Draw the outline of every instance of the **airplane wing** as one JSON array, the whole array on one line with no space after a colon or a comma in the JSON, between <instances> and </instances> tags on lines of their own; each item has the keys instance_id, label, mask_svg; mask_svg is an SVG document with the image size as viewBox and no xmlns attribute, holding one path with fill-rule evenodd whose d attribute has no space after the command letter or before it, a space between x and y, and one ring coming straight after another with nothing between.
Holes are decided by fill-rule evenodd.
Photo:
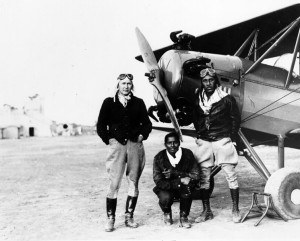
<instances>
[{"instance_id":1,"label":"airplane wing","mask_svg":"<svg viewBox=\"0 0 300 241\"><path fill-rule=\"evenodd\" d=\"M251 33L254 29L259 29L258 40L260 44L264 43L295 20L300 16L300 4L296 4L288 7L265 14L240 23L196 37L192 42L192 49L196 51L226 55L233 55L239 48ZM285 53L292 53L294 48L297 35L297 31L294 31L286 38L284 42L273 51L268 57L269 58L281 55ZM157 60L167 51L171 49L172 45L153 51ZM258 54L263 54L270 45L268 45L258 50ZM142 57L137 55L136 59L142 62ZM242 55L239 57L246 57Z\"/></svg>"},{"instance_id":2,"label":"airplane wing","mask_svg":"<svg viewBox=\"0 0 300 241\"><path fill-rule=\"evenodd\" d=\"M170 132L174 131L174 128L172 124L171 123L153 122L152 123L152 127L153 129L162 131L166 132ZM184 126L180 127L180 129L183 135L192 137L196 137L197 135L193 124L192 124L188 126Z\"/></svg>"}]
</instances>

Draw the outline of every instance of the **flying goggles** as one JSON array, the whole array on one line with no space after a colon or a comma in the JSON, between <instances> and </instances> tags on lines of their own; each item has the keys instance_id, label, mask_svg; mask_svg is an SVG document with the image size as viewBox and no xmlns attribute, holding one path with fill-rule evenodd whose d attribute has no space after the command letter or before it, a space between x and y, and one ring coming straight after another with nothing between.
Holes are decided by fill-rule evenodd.
<instances>
[{"instance_id":1,"label":"flying goggles","mask_svg":"<svg viewBox=\"0 0 300 241\"><path fill-rule=\"evenodd\" d=\"M131 74L120 74L117 79L120 80L122 80L126 78L126 76L129 80L133 80L133 75Z\"/></svg>"},{"instance_id":2,"label":"flying goggles","mask_svg":"<svg viewBox=\"0 0 300 241\"><path fill-rule=\"evenodd\" d=\"M208 68L206 68L200 71L200 77L203 78L207 75L208 75L212 77L214 77L216 75L216 71L214 69Z\"/></svg>"}]
</instances>

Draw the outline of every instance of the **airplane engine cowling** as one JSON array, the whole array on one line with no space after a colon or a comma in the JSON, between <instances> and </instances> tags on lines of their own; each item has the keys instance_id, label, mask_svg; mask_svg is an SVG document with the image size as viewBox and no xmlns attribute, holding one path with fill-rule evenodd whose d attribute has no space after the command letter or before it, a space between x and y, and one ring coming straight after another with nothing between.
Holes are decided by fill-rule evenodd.
<instances>
[{"instance_id":1,"label":"airplane engine cowling","mask_svg":"<svg viewBox=\"0 0 300 241\"><path fill-rule=\"evenodd\" d=\"M191 60L198 58L201 63L201 56L199 52L188 51L178 50L170 50L165 53L160 59L158 64L163 73L162 84L166 90L171 103L174 110L180 126L188 125L192 123L192 107L196 100L198 94L197 90L200 88L201 82L199 74L199 70L191 68L186 68L185 62ZM154 97L157 103L158 109L158 115L163 122L169 122L163 118L167 113L161 98L157 93L157 91L154 91ZM203 63L208 62L207 58Z\"/></svg>"}]
</instances>

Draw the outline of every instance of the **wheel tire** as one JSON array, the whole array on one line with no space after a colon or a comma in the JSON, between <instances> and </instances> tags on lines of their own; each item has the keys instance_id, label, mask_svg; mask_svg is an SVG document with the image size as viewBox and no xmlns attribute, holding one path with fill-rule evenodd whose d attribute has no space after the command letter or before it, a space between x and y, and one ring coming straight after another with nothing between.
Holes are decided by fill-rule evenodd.
<instances>
[{"instance_id":1,"label":"wheel tire","mask_svg":"<svg viewBox=\"0 0 300 241\"><path fill-rule=\"evenodd\" d=\"M291 199L292 192L296 189L300 189L300 170L293 168L282 168L272 174L270 178L269 178L265 187L264 192L271 194L274 205L274 207L278 213L287 219L300 219L300 205L294 204Z\"/></svg>"}]
</instances>

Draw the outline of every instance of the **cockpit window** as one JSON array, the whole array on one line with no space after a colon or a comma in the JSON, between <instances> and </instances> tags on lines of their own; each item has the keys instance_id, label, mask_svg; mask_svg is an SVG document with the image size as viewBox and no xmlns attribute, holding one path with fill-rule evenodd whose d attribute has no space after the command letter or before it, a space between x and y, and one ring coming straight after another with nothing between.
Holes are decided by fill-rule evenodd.
<instances>
[{"instance_id":1,"label":"cockpit window","mask_svg":"<svg viewBox=\"0 0 300 241\"><path fill-rule=\"evenodd\" d=\"M286 54L276 57L269 59L267 59L262 63L266 64L280 68L285 69L283 70L289 71L292 62L293 54L287 53ZM295 62L293 73L293 77L295 78L299 78L300 74L299 73L299 53L298 55Z\"/></svg>"}]
</instances>

